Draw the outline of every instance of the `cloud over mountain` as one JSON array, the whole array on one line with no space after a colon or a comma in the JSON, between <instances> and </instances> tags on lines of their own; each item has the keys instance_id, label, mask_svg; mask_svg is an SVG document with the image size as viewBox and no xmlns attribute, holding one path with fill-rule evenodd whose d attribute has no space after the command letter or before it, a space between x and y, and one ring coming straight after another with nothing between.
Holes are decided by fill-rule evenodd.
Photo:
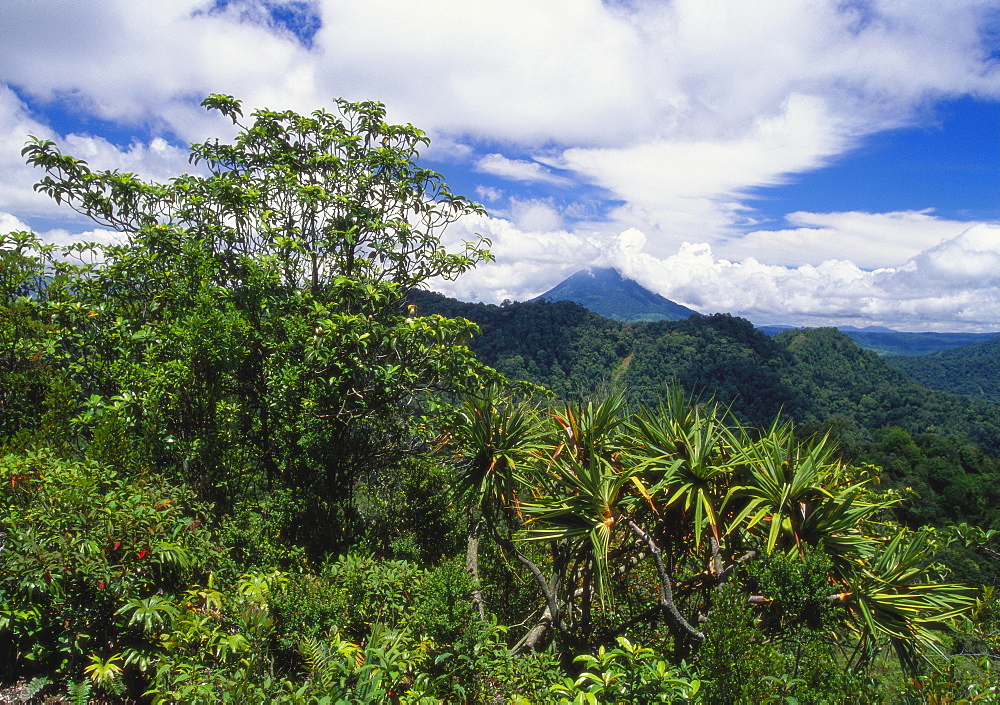
<instances>
[{"instance_id":1,"label":"cloud over mountain","mask_svg":"<svg viewBox=\"0 0 1000 705\"><path fill-rule=\"evenodd\" d=\"M704 313L727 312L750 318L759 324L780 323L815 326L830 325L892 325L901 330L995 330L1000 303L1000 225L974 225L913 256L898 266L867 270L846 259L828 259L820 263L794 266L763 263L752 256L737 262L717 257L709 243L683 243L676 251L661 258L646 252L646 235L634 228L623 232L609 244L566 232L520 232L509 221L481 218L462 226L492 237L498 262L478 269L455 282L440 284L441 290L455 297L499 302L504 299L521 300L532 298L578 269L593 265L615 267L648 289ZM941 224L953 229L962 224Z\"/></svg>"}]
</instances>

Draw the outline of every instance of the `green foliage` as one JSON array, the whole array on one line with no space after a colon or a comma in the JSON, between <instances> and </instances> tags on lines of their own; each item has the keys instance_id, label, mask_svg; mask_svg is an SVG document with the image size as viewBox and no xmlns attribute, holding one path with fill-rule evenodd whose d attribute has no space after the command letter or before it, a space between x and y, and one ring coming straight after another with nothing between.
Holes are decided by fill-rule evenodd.
<instances>
[{"instance_id":1,"label":"green foliage","mask_svg":"<svg viewBox=\"0 0 1000 705\"><path fill-rule=\"evenodd\" d=\"M672 387L659 407L626 415L622 395L612 395L600 403L572 404L547 411L551 431L534 439L516 459L504 484L466 499L479 507L484 495L508 509L502 514L515 541L495 530L490 534L507 554L526 567L540 590L541 603L531 621L538 620L513 650L538 649L551 637L562 648L577 648L619 635L638 619L663 626L673 637L675 657L705 648L707 637L696 625L713 623L722 584L747 561L762 563L741 599L758 605L756 616L733 617L732 629L758 620L774 642L799 639L802 632L821 632L850 648L854 664L869 665L891 644L908 671L918 671L917 659L939 644L944 623L972 608L970 590L948 582L931 558L952 539L928 530L912 535L896 527L887 531L883 516L899 499L873 494L871 472L844 466L824 439L798 443L791 426L776 425L756 438L714 404L698 405ZM523 417L530 409L494 401L489 406L495 428L534 427ZM467 456L482 459L484 467L503 467L493 444L482 443L483 434L459 432L457 437L468 441ZM530 555L521 548L533 543L545 548ZM485 414L466 418L478 427Z\"/></svg>"},{"instance_id":2,"label":"green foliage","mask_svg":"<svg viewBox=\"0 0 1000 705\"><path fill-rule=\"evenodd\" d=\"M248 574L227 589L216 589L213 583L188 589L174 608L170 628L160 631L158 638L161 648L151 653L134 654L133 658L149 676L146 694L154 702L268 702L288 689L288 684L271 676L272 667L266 647L273 628L269 605L272 592L282 584L285 576L275 574Z\"/></svg>"},{"instance_id":3,"label":"green foliage","mask_svg":"<svg viewBox=\"0 0 1000 705\"><path fill-rule=\"evenodd\" d=\"M455 555L461 548L464 524L458 508L452 500L451 469L442 464L425 458L407 458L397 467L370 474L359 485L355 493L355 504L361 517L363 535L362 546L380 557L402 559L422 565L433 565L446 556Z\"/></svg>"},{"instance_id":4,"label":"green foliage","mask_svg":"<svg viewBox=\"0 0 1000 705\"><path fill-rule=\"evenodd\" d=\"M426 571L409 562L396 560L378 560L361 554L348 554L328 564L319 575L302 574L289 576L288 582L273 600L279 644L283 648L297 648L299 638L322 635L335 627L348 639L363 640L377 624L396 628L407 624L413 613L413 592L425 579Z\"/></svg>"},{"instance_id":5,"label":"green foliage","mask_svg":"<svg viewBox=\"0 0 1000 705\"><path fill-rule=\"evenodd\" d=\"M829 558L820 551L810 550L803 559L793 555L773 553L749 565L747 569L749 581L758 593L766 597L758 612L758 624L764 632L779 640L795 639L804 631L810 632L827 630L837 622L836 608L830 601L830 585L828 577L833 568Z\"/></svg>"},{"instance_id":6,"label":"green foliage","mask_svg":"<svg viewBox=\"0 0 1000 705\"><path fill-rule=\"evenodd\" d=\"M307 677L305 682L296 692L296 697L311 696L331 702L357 704L394 702L399 698L420 697L420 693L413 693L410 688L428 657L429 641L414 642L406 631L392 631L377 626L364 646L343 640L335 631L324 641L309 638L302 645L303 657L307 665Z\"/></svg>"},{"instance_id":7,"label":"green foliage","mask_svg":"<svg viewBox=\"0 0 1000 705\"><path fill-rule=\"evenodd\" d=\"M421 582L416 585L413 594L413 613L409 621L414 632L429 637L436 644L442 646L469 649L482 638L485 625L476 619L470 597L474 588L472 576L465 570L464 562L458 557L444 562L429 571Z\"/></svg>"},{"instance_id":8,"label":"green foliage","mask_svg":"<svg viewBox=\"0 0 1000 705\"><path fill-rule=\"evenodd\" d=\"M151 472L129 477L94 462L66 462L42 450L28 455L10 455L0 460L0 530L4 539L0 579L0 638L14 654L3 675L9 678L27 669L45 668L70 679L82 675L86 661L101 658L97 682L111 680L118 662L110 654L149 647L147 636L166 624L174 609L171 599L191 580L208 572L221 557L221 548L209 530L206 508L196 503L190 491L173 486Z\"/></svg>"},{"instance_id":9,"label":"green foliage","mask_svg":"<svg viewBox=\"0 0 1000 705\"><path fill-rule=\"evenodd\" d=\"M443 665L454 663L456 673L462 681L469 683L466 689L471 702L499 702L528 703L545 702L553 698L551 688L562 682L566 675L557 658L551 651L532 652L514 656L510 654L504 629L499 629L477 645L471 653L452 655Z\"/></svg>"},{"instance_id":10,"label":"green foliage","mask_svg":"<svg viewBox=\"0 0 1000 705\"><path fill-rule=\"evenodd\" d=\"M595 655L583 654L575 659L584 669L575 679L567 678L562 683L552 687L552 692L560 696L559 702L582 703L599 703L604 702L627 703L677 702L691 700L699 700L703 681L690 677L685 663L675 668L662 659L651 649L634 644L624 637L619 637L617 648L608 650L601 646Z\"/></svg>"},{"instance_id":11,"label":"green foliage","mask_svg":"<svg viewBox=\"0 0 1000 705\"><path fill-rule=\"evenodd\" d=\"M723 587L716 599L712 616L707 626L705 640L698 652L695 664L698 673L705 681L705 703L734 703L767 702L776 692L776 684L768 677L780 672L777 653L754 623L755 617L744 595L733 583Z\"/></svg>"},{"instance_id":12,"label":"green foliage","mask_svg":"<svg viewBox=\"0 0 1000 705\"><path fill-rule=\"evenodd\" d=\"M913 527L929 524L940 526L953 523L963 522L987 528L1000 528L1000 462L984 454L978 447L954 435L912 434L900 427L887 427L873 434L871 442L860 445L857 459L879 466L886 486L910 492L914 498L897 512L901 520Z\"/></svg>"},{"instance_id":13,"label":"green foliage","mask_svg":"<svg viewBox=\"0 0 1000 705\"><path fill-rule=\"evenodd\" d=\"M38 422L46 392L46 382L51 372L41 360L45 325L34 317L32 303L26 297L38 290L45 273L45 253L37 239L28 233L14 233L0 234L0 444L19 430L34 427Z\"/></svg>"}]
</instances>

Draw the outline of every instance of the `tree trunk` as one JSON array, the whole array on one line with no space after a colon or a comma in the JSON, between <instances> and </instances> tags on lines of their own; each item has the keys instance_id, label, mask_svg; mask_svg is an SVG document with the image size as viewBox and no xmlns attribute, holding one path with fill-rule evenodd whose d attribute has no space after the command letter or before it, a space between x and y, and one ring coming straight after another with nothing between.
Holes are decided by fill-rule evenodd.
<instances>
[{"instance_id":1,"label":"tree trunk","mask_svg":"<svg viewBox=\"0 0 1000 705\"><path fill-rule=\"evenodd\" d=\"M467 540L466 569L472 577L473 581L472 600L481 621L486 619L486 609L481 590L478 565L478 557L480 542L481 522L479 518L470 516Z\"/></svg>"}]
</instances>

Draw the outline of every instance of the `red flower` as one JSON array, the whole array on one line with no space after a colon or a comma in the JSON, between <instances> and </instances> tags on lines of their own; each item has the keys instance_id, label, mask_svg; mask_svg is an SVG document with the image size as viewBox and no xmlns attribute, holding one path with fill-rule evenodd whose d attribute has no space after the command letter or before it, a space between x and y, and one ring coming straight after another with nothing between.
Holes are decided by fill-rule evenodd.
<instances>
[{"instance_id":1,"label":"red flower","mask_svg":"<svg viewBox=\"0 0 1000 705\"><path fill-rule=\"evenodd\" d=\"M148 554L148 551L145 549L141 549L138 554L138 558L141 559L145 558Z\"/></svg>"}]
</instances>

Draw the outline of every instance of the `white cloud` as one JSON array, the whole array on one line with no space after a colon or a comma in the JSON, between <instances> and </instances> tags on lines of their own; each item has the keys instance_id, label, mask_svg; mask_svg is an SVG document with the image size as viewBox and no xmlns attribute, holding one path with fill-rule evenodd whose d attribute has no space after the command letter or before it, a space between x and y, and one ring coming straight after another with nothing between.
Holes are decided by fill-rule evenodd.
<instances>
[{"instance_id":1,"label":"white cloud","mask_svg":"<svg viewBox=\"0 0 1000 705\"><path fill-rule=\"evenodd\" d=\"M62 247L85 242L104 245L123 242L123 235L118 232L99 228L85 231L71 231L59 228L41 232L37 235L45 242Z\"/></svg>"},{"instance_id":2,"label":"white cloud","mask_svg":"<svg viewBox=\"0 0 1000 705\"><path fill-rule=\"evenodd\" d=\"M600 245L576 233L564 230L544 231L527 231L519 228L508 219L486 216L472 216L461 220L446 231L445 244L454 247L463 240L470 240L480 235L492 241L490 248L496 259L494 263L482 265L451 282L433 281L433 287L449 295L464 300L499 303L505 299L525 300L541 293L565 277L601 256L602 252Z\"/></svg>"},{"instance_id":3,"label":"white cloud","mask_svg":"<svg viewBox=\"0 0 1000 705\"><path fill-rule=\"evenodd\" d=\"M487 202L491 202L499 200L504 195L504 191L498 188L480 185L476 185L475 191L479 199Z\"/></svg>"},{"instance_id":4,"label":"white cloud","mask_svg":"<svg viewBox=\"0 0 1000 705\"><path fill-rule=\"evenodd\" d=\"M548 169L536 162L508 158L498 153L493 153L480 158L476 164L477 171L494 175L510 180L525 182L539 182L560 185L569 185L573 183L568 179L555 175Z\"/></svg>"},{"instance_id":5,"label":"white cloud","mask_svg":"<svg viewBox=\"0 0 1000 705\"><path fill-rule=\"evenodd\" d=\"M661 259L623 248L610 258L626 273L656 292L705 312L724 311L744 316L760 323L819 324L816 322L878 324L913 330L996 330L1000 325L1000 226L980 224L920 253L897 267L868 271L847 260L828 260L818 265L785 266L764 264L752 257L736 262L716 258L708 244L683 244L676 254Z\"/></svg>"},{"instance_id":6,"label":"white cloud","mask_svg":"<svg viewBox=\"0 0 1000 705\"><path fill-rule=\"evenodd\" d=\"M645 252L647 236L635 228L603 241L563 231L545 233L520 231L508 221L483 217L460 225L464 233L474 229L493 239L497 263L483 266L454 282L437 284L437 288L454 297L497 303L503 299L526 300L541 293L577 270L590 266L613 266L649 289L704 313L727 312L746 317L759 324L774 323L797 325L889 325L901 330L997 330L1000 326L1000 225L978 224L916 255L897 267L866 270L843 258L796 266L765 264L751 256L737 262L717 257L708 243L684 243L673 253L660 257Z\"/></svg>"},{"instance_id":7,"label":"white cloud","mask_svg":"<svg viewBox=\"0 0 1000 705\"><path fill-rule=\"evenodd\" d=\"M786 216L786 220L797 227L780 230L758 230L724 243L717 248L720 254L732 259L740 259L751 256L770 264L792 265L803 263L817 265L827 260L848 257L860 267L867 269L900 265L921 252L959 234L969 227L969 223L941 219L926 210L882 213L849 212L835 213L796 212Z\"/></svg>"},{"instance_id":8,"label":"white cloud","mask_svg":"<svg viewBox=\"0 0 1000 705\"><path fill-rule=\"evenodd\" d=\"M95 229L82 232L62 229L53 229L36 233L43 242L54 244L60 247L83 242L93 242L103 244L109 244L120 240L120 234L112 231L101 229ZM0 212L0 236L12 232L33 230L30 226L9 213Z\"/></svg>"},{"instance_id":9,"label":"white cloud","mask_svg":"<svg viewBox=\"0 0 1000 705\"><path fill-rule=\"evenodd\" d=\"M631 147L594 149L572 148L563 153L561 166L580 173L624 199L628 205L616 214L618 222L637 224L659 230L657 240L661 249L671 249L694 232L700 237L718 238L732 231L736 213L746 208L737 200L751 187L785 183L789 174L817 168L829 157L843 150L849 142L846 128L838 125L838 120L821 98L794 94L783 104L780 114L756 120L747 134L727 139L659 140Z\"/></svg>"},{"instance_id":10,"label":"white cloud","mask_svg":"<svg viewBox=\"0 0 1000 705\"><path fill-rule=\"evenodd\" d=\"M729 141L753 131L760 116L778 116L791 95L827 96L840 117L850 118L861 131L909 119L929 93L1000 95L995 72L984 68L979 28L986 6L974 0L933 3L869 3L864 11L834 0L771 0L765 4L713 0L637 1L624 4L587 0L513 0L471 3L460 0L327 0L316 4L323 23L309 51L287 34L243 20L237 11L207 14L208 0L110 0L98 4L64 0L36 0L0 6L0 26L6 27L0 54L6 80L40 97L64 96L107 119L164 121L186 138L203 122L190 102L211 91L243 96L249 104L311 109L337 95L386 101L396 115L437 133L465 134L518 143L597 147L631 147L664 139Z\"/></svg>"},{"instance_id":11,"label":"white cloud","mask_svg":"<svg viewBox=\"0 0 1000 705\"><path fill-rule=\"evenodd\" d=\"M943 291L1000 291L1000 225L980 224L966 230L956 237L941 243L917 255L899 269L898 276L903 280L913 282L912 286L932 286ZM1000 306L995 314L1000 320Z\"/></svg>"},{"instance_id":12,"label":"white cloud","mask_svg":"<svg viewBox=\"0 0 1000 705\"><path fill-rule=\"evenodd\" d=\"M557 209L548 201L533 199L524 201L516 199L510 199L510 210L512 223L520 230L530 232L544 232L561 230L563 226L562 218Z\"/></svg>"},{"instance_id":13,"label":"white cloud","mask_svg":"<svg viewBox=\"0 0 1000 705\"><path fill-rule=\"evenodd\" d=\"M13 232L30 230L29 226L28 226L16 217L8 213L0 212L0 234L5 234Z\"/></svg>"}]
</instances>

